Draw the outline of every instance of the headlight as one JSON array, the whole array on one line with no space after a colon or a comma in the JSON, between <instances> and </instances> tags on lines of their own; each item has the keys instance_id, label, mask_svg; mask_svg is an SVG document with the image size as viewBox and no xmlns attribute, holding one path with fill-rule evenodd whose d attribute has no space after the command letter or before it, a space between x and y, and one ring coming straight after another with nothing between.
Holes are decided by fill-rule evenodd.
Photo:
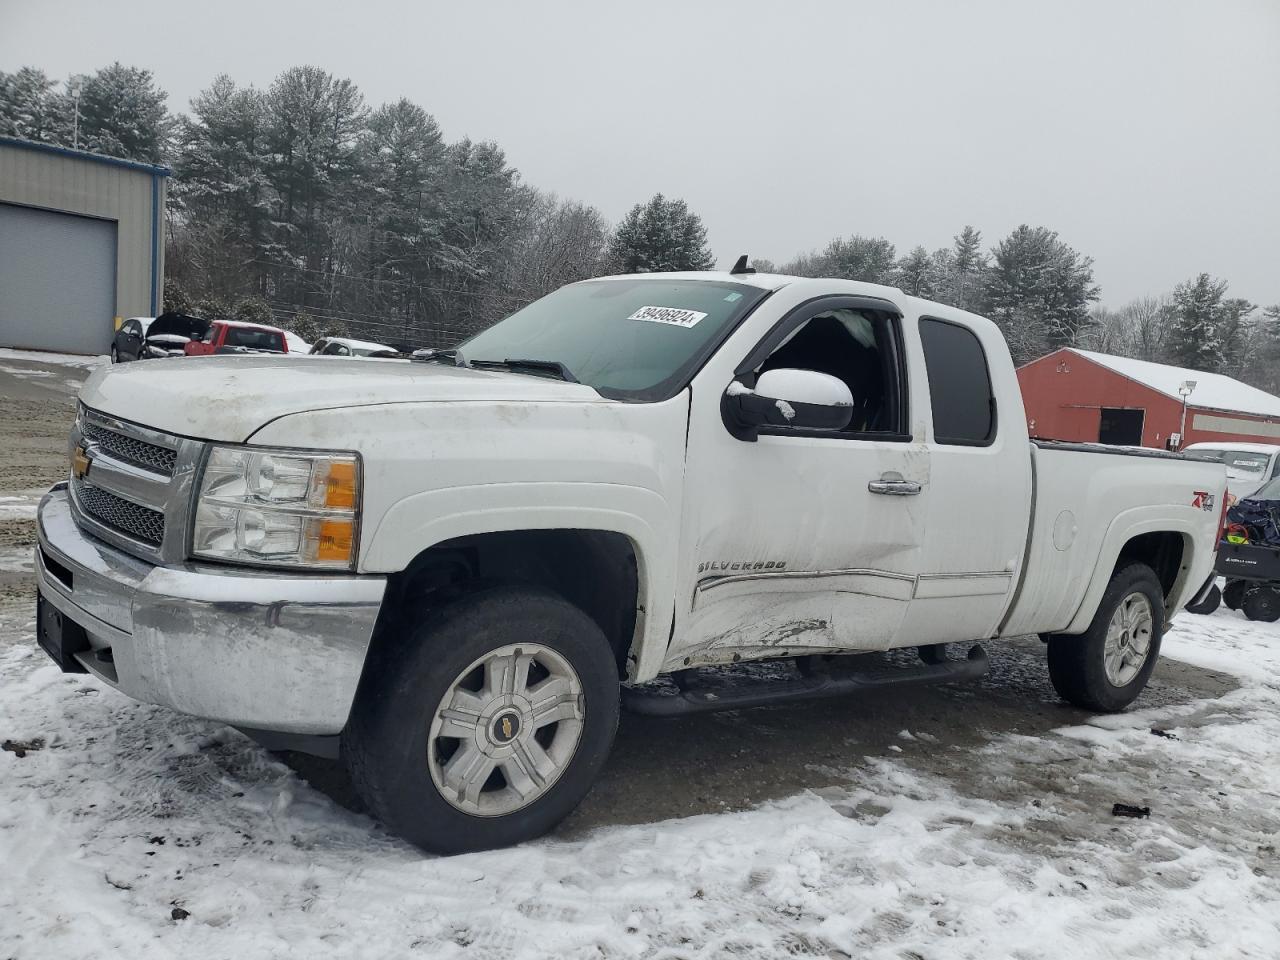
<instances>
[{"instance_id":1,"label":"headlight","mask_svg":"<svg viewBox=\"0 0 1280 960\"><path fill-rule=\"evenodd\" d=\"M205 464L193 523L192 553L199 557L252 564L352 569L357 556L357 512L361 483L360 463L355 453L317 454L264 448L213 446Z\"/></svg>"}]
</instances>

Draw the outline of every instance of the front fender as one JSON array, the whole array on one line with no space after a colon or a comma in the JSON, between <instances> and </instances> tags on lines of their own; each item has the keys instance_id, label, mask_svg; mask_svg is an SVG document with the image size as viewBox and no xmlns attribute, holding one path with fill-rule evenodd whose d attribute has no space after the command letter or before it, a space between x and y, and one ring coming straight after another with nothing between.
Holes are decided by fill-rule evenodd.
<instances>
[{"instance_id":1,"label":"front fender","mask_svg":"<svg viewBox=\"0 0 1280 960\"><path fill-rule=\"evenodd\" d=\"M659 494L647 488L620 484L581 482L507 482L462 486L426 491L399 500L386 511L374 531L368 533L361 571L392 573L405 569L418 553L442 542L469 535L536 529L596 530L624 535L631 541L637 558L638 604L643 613L643 631L636 650L635 677L645 679L657 674L667 645L674 604L677 534L673 519L680 514Z\"/></svg>"}]
</instances>

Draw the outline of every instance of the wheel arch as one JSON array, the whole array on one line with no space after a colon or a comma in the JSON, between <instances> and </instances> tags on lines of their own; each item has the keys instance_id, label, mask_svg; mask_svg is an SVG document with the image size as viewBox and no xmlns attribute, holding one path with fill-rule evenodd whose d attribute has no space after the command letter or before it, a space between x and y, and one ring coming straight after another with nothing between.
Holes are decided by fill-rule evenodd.
<instances>
[{"instance_id":1,"label":"wheel arch","mask_svg":"<svg viewBox=\"0 0 1280 960\"><path fill-rule=\"evenodd\" d=\"M1119 568L1130 562L1143 562L1152 568L1160 582L1164 596L1166 624L1208 574L1208 569L1200 570L1205 564L1206 547L1197 543L1198 529L1188 519L1180 517L1171 519L1167 516L1146 518L1131 517L1123 514L1112 523L1082 602L1065 633L1077 634L1087 629L1097 611L1109 581Z\"/></svg>"},{"instance_id":2,"label":"wheel arch","mask_svg":"<svg viewBox=\"0 0 1280 960\"><path fill-rule=\"evenodd\" d=\"M618 667L620 680L635 676L648 625L645 555L638 541L620 532L596 528L526 528L478 532L443 540L419 551L399 572L389 575L386 596L366 659L365 672L375 669L383 653L405 635L401 617L421 602L446 604L462 594L498 584L533 586L550 590L584 611L603 631Z\"/></svg>"},{"instance_id":3,"label":"wheel arch","mask_svg":"<svg viewBox=\"0 0 1280 960\"><path fill-rule=\"evenodd\" d=\"M512 482L450 487L418 493L397 502L384 511L362 548L361 572L383 573L400 582L408 571L421 568L424 557L440 558L462 545L475 548L483 544L488 557L493 546L509 546L513 540L541 549L555 543L550 531L575 531L574 536L614 544L619 553L624 542L634 560L634 630L623 656L627 680L648 679L657 674L669 640L674 602L679 506L648 487L625 484L589 482ZM574 555L581 557L583 550L575 547Z\"/></svg>"}]
</instances>

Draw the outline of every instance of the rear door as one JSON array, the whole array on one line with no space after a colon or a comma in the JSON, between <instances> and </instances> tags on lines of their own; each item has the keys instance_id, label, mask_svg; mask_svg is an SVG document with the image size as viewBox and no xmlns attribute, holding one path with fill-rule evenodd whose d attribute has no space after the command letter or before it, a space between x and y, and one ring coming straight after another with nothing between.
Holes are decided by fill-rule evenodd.
<instances>
[{"instance_id":1,"label":"rear door","mask_svg":"<svg viewBox=\"0 0 1280 960\"><path fill-rule=\"evenodd\" d=\"M931 467L931 494L927 506L919 576L910 610L902 630L905 641L920 644L967 641L994 635L1016 585L1025 549L1031 509L1031 461L1017 381L1006 345L995 327L924 315L916 322L929 386L929 420L926 435Z\"/></svg>"},{"instance_id":2,"label":"rear door","mask_svg":"<svg viewBox=\"0 0 1280 960\"><path fill-rule=\"evenodd\" d=\"M920 567L932 483L928 451L914 438L904 338L898 309L888 302L855 297L830 297L804 303L786 315L755 347L728 358L737 368L711 365L700 376L693 391L686 485L686 530L696 537L677 601L677 623L668 666L837 649L885 649L898 641ZM838 377L850 387L855 403L854 421L842 432L766 427L754 442L734 438L720 416L721 397L733 378L749 387L760 372L775 368L811 369Z\"/></svg>"},{"instance_id":3,"label":"rear door","mask_svg":"<svg viewBox=\"0 0 1280 960\"><path fill-rule=\"evenodd\" d=\"M125 322L121 329L121 343L118 348L118 352L130 359L136 360L140 357L142 340L140 321L131 318Z\"/></svg>"}]
</instances>

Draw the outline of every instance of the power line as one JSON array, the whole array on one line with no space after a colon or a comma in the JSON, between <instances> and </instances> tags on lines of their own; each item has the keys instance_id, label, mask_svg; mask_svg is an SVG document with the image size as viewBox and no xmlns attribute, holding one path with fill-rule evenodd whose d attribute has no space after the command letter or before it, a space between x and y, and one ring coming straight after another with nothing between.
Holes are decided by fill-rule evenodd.
<instances>
[{"instance_id":1,"label":"power line","mask_svg":"<svg viewBox=\"0 0 1280 960\"><path fill-rule=\"evenodd\" d=\"M442 287L417 281L359 276L334 270L323 270L254 258L242 262L264 265L280 271L310 274L328 278L336 277L360 283L377 284L406 287L416 290L452 295L505 300L520 300L524 296L518 293L476 290Z\"/></svg>"}]
</instances>

